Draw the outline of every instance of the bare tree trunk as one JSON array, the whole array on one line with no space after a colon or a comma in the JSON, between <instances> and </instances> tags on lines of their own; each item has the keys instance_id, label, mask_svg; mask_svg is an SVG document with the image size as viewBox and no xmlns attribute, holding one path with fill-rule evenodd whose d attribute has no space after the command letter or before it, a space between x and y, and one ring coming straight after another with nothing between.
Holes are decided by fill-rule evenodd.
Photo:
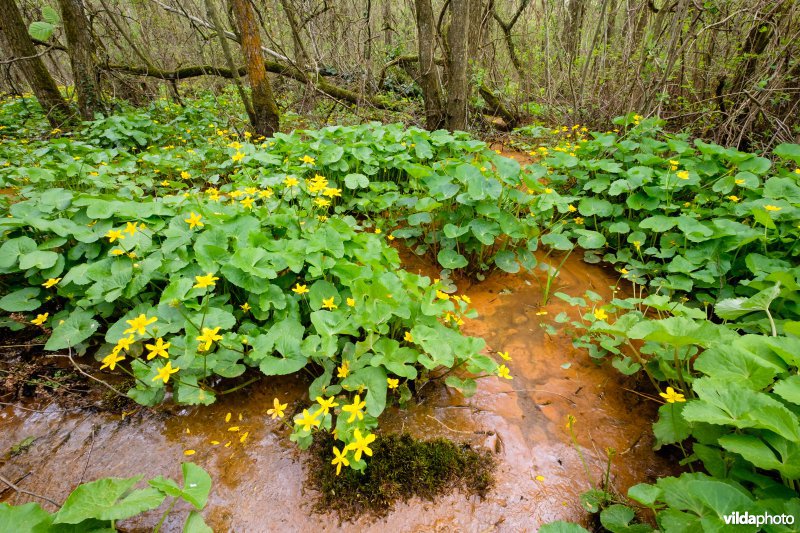
<instances>
[{"instance_id":1,"label":"bare tree trunk","mask_svg":"<svg viewBox=\"0 0 800 533\"><path fill-rule=\"evenodd\" d=\"M248 0L231 0L232 7L238 24L241 37L241 45L246 61L251 92L253 113L251 120L255 132L266 137L272 136L279 128L279 111L276 104L261 52L261 42L259 30L254 11Z\"/></svg>"},{"instance_id":2,"label":"bare tree trunk","mask_svg":"<svg viewBox=\"0 0 800 533\"><path fill-rule=\"evenodd\" d=\"M584 0L568 0L567 11L567 18L565 22L564 29L563 40L567 55L570 61L574 60L576 54L581 40L581 35L585 10Z\"/></svg>"},{"instance_id":3,"label":"bare tree trunk","mask_svg":"<svg viewBox=\"0 0 800 533\"><path fill-rule=\"evenodd\" d=\"M468 43L470 15L470 0L451 0L450 4L451 16L451 22L447 34L447 38L449 46L448 67L447 112L446 126L450 131L466 129L467 121L467 102L469 85L467 76L468 66Z\"/></svg>"},{"instance_id":4,"label":"bare tree trunk","mask_svg":"<svg viewBox=\"0 0 800 533\"><path fill-rule=\"evenodd\" d=\"M435 39L434 18L431 0L415 0L419 55L419 67L420 85L422 89L426 116L426 127L430 130L440 129L444 124L444 113L442 107L442 89L435 60Z\"/></svg>"},{"instance_id":5,"label":"bare tree trunk","mask_svg":"<svg viewBox=\"0 0 800 533\"><path fill-rule=\"evenodd\" d=\"M304 68L307 63L309 63L309 57L301 38L300 31L301 31L299 22L297 18L297 14L294 9L290 4L289 0L280 0L282 6L287 18L291 32L294 51L295 61L300 68Z\"/></svg>"},{"instance_id":6,"label":"bare tree trunk","mask_svg":"<svg viewBox=\"0 0 800 533\"><path fill-rule=\"evenodd\" d=\"M86 120L93 120L95 112L102 112L104 108L99 80L99 71L96 66L96 49L94 40L91 33L81 0L58 0L68 45L68 51L80 115Z\"/></svg>"},{"instance_id":7,"label":"bare tree trunk","mask_svg":"<svg viewBox=\"0 0 800 533\"><path fill-rule=\"evenodd\" d=\"M62 97L55 82L37 53L29 36L22 16L14 0L0 0L0 38L3 42L3 47L11 53L16 60L16 64L39 102L48 120L53 127L58 127L70 122L72 113L68 105Z\"/></svg>"},{"instance_id":8,"label":"bare tree trunk","mask_svg":"<svg viewBox=\"0 0 800 533\"><path fill-rule=\"evenodd\" d=\"M509 22L504 22L498 14L495 4L491 2L492 15L500 27L502 31L507 49L512 63L521 81L525 78L520 60L519 60L512 37L512 31L519 18L530 2L530 0L521 0L519 7Z\"/></svg>"},{"instance_id":9,"label":"bare tree trunk","mask_svg":"<svg viewBox=\"0 0 800 533\"><path fill-rule=\"evenodd\" d=\"M386 50L389 51L392 47L393 43L392 34L392 0L383 0L383 10L382 14L383 24L382 28L384 37L384 45Z\"/></svg>"}]
</instances>

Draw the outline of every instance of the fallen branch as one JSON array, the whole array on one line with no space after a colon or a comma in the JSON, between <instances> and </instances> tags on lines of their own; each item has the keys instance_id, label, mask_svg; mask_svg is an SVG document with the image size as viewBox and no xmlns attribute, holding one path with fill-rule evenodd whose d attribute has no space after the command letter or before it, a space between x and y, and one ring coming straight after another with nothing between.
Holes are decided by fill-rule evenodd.
<instances>
[{"instance_id":1,"label":"fallen branch","mask_svg":"<svg viewBox=\"0 0 800 533\"><path fill-rule=\"evenodd\" d=\"M304 84L310 84L319 91L334 98L354 104L366 103L380 109L389 110L399 110L399 105L379 97L363 95L357 93L330 83L319 77L313 78L298 68L293 66L267 60L264 65L267 71L293 79ZM183 67L174 71L170 71L141 66L109 65L106 69L168 80L179 80L208 75L214 75L226 78L233 78L233 73L231 69L216 67L207 65ZM239 71L240 75L246 74L246 69L240 66Z\"/></svg>"}]
</instances>

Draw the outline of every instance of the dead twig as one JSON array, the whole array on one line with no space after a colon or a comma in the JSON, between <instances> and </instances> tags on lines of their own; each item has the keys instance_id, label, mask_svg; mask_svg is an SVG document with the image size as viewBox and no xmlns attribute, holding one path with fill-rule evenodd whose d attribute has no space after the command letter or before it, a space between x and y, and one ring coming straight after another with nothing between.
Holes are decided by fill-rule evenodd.
<instances>
[{"instance_id":1,"label":"dead twig","mask_svg":"<svg viewBox=\"0 0 800 533\"><path fill-rule=\"evenodd\" d=\"M19 487L4 476L0 473L0 480L7 485L12 489L18 493L28 495L40 499L50 503L57 508L61 506L57 502L45 496L40 495L26 490Z\"/></svg>"}]
</instances>

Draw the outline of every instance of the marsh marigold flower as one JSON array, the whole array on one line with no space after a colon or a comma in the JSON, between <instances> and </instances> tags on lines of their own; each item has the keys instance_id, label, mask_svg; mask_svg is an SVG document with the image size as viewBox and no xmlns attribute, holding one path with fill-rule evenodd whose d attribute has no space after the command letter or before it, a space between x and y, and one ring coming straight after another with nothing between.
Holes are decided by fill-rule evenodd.
<instances>
[{"instance_id":1,"label":"marsh marigold flower","mask_svg":"<svg viewBox=\"0 0 800 533\"><path fill-rule=\"evenodd\" d=\"M336 446L333 447L334 458L331 462L332 465L336 466L336 476L340 475L341 470L342 466L349 466L349 461L346 457L348 449L346 447L341 453Z\"/></svg>"},{"instance_id":2,"label":"marsh marigold flower","mask_svg":"<svg viewBox=\"0 0 800 533\"><path fill-rule=\"evenodd\" d=\"M195 276L196 283L192 288L201 288L214 287L216 281L220 279L212 274L214 273L209 273L203 276Z\"/></svg>"},{"instance_id":3,"label":"marsh marigold flower","mask_svg":"<svg viewBox=\"0 0 800 533\"><path fill-rule=\"evenodd\" d=\"M130 326L129 328L123 331L123 334L127 334L135 332L141 335L145 335L145 328L149 325L156 322L158 318L154 317L148 319L145 314L141 314L135 318L131 320L125 320Z\"/></svg>"},{"instance_id":4,"label":"marsh marigold flower","mask_svg":"<svg viewBox=\"0 0 800 533\"><path fill-rule=\"evenodd\" d=\"M292 291L299 295L305 294L309 292L309 291L306 285L303 285L299 283L297 283L292 289Z\"/></svg>"},{"instance_id":5,"label":"marsh marigold flower","mask_svg":"<svg viewBox=\"0 0 800 533\"><path fill-rule=\"evenodd\" d=\"M100 368L101 370L107 368L113 371L115 368L117 363L125 359L124 355L119 355L113 352L102 359L102 364Z\"/></svg>"},{"instance_id":6,"label":"marsh marigold flower","mask_svg":"<svg viewBox=\"0 0 800 533\"><path fill-rule=\"evenodd\" d=\"M288 407L288 403L281 404L278 398L274 398L273 403L273 408L268 409L267 414L271 416L272 419L280 418L281 420L284 416L284 410Z\"/></svg>"},{"instance_id":7,"label":"marsh marigold flower","mask_svg":"<svg viewBox=\"0 0 800 533\"><path fill-rule=\"evenodd\" d=\"M191 212L189 218L183 220L188 223L191 229L193 229L196 227L200 227L200 228L204 227L204 223L200 221L202 220L202 215Z\"/></svg>"},{"instance_id":8,"label":"marsh marigold flower","mask_svg":"<svg viewBox=\"0 0 800 533\"><path fill-rule=\"evenodd\" d=\"M203 327L202 334L195 339L203 343L201 347L198 348L202 351L205 351L209 350L213 342L221 340L222 336L218 334L220 327L216 327L212 329Z\"/></svg>"},{"instance_id":9,"label":"marsh marigold flower","mask_svg":"<svg viewBox=\"0 0 800 533\"><path fill-rule=\"evenodd\" d=\"M354 458L357 462L361 459L362 453L372 457L373 453L369 446L369 445L376 440L376 436L369 433L365 436L362 435L359 429L355 429L354 434L355 441L347 446L346 449L350 449L354 450Z\"/></svg>"},{"instance_id":10,"label":"marsh marigold flower","mask_svg":"<svg viewBox=\"0 0 800 533\"><path fill-rule=\"evenodd\" d=\"M157 369L157 375L151 380L153 381L162 380L165 385L169 380L172 374L177 372L181 369L178 367L173 368L169 360L165 365Z\"/></svg>"},{"instance_id":11,"label":"marsh marigold flower","mask_svg":"<svg viewBox=\"0 0 800 533\"><path fill-rule=\"evenodd\" d=\"M164 358L169 359L168 349L171 345L171 343L164 343L163 338L159 337L154 344L145 344L145 348L150 351L147 356L147 360L151 360L157 356L160 356Z\"/></svg>"},{"instance_id":12,"label":"marsh marigold flower","mask_svg":"<svg viewBox=\"0 0 800 533\"><path fill-rule=\"evenodd\" d=\"M666 387L666 393L659 393L660 396L665 399L667 403L681 403L686 401L684 395L675 391L672 387Z\"/></svg>"},{"instance_id":13,"label":"marsh marigold flower","mask_svg":"<svg viewBox=\"0 0 800 533\"><path fill-rule=\"evenodd\" d=\"M366 402L361 400L360 395L356 394L354 398L352 404L346 405L342 408L343 412L347 412L351 414L346 423L352 423L355 419L363 420L364 416L362 409L364 409L366 405Z\"/></svg>"},{"instance_id":14,"label":"marsh marigold flower","mask_svg":"<svg viewBox=\"0 0 800 533\"><path fill-rule=\"evenodd\" d=\"M120 230L109 230L106 236L111 244L117 240L123 240L125 237Z\"/></svg>"}]
</instances>

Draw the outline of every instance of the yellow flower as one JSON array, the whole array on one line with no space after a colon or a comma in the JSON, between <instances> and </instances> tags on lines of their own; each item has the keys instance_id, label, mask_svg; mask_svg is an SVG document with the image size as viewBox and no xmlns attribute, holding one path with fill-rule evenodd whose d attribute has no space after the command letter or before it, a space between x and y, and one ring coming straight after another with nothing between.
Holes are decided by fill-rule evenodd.
<instances>
[{"instance_id":1,"label":"yellow flower","mask_svg":"<svg viewBox=\"0 0 800 533\"><path fill-rule=\"evenodd\" d=\"M102 360L102 364L100 368L101 370L107 368L114 371L117 363L125 359L125 357L116 353L112 352L104 358Z\"/></svg>"},{"instance_id":2,"label":"yellow flower","mask_svg":"<svg viewBox=\"0 0 800 533\"><path fill-rule=\"evenodd\" d=\"M209 273L204 276L195 276L196 283L192 288L201 288L214 287L216 281L220 279L212 274L214 273Z\"/></svg>"},{"instance_id":3,"label":"yellow flower","mask_svg":"<svg viewBox=\"0 0 800 533\"><path fill-rule=\"evenodd\" d=\"M777 212L775 211L779 211L783 208L777 206L771 205L765 205L764 208L768 211Z\"/></svg>"},{"instance_id":4,"label":"yellow flower","mask_svg":"<svg viewBox=\"0 0 800 533\"><path fill-rule=\"evenodd\" d=\"M138 227L137 223L129 222L128 223L127 221L125 230L123 230L124 232L130 234L132 237L136 232L138 228Z\"/></svg>"},{"instance_id":5,"label":"yellow flower","mask_svg":"<svg viewBox=\"0 0 800 533\"><path fill-rule=\"evenodd\" d=\"M468 304L471 304L471 299L466 295L462 295L461 297L464 302Z\"/></svg>"},{"instance_id":6,"label":"yellow flower","mask_svg":"<svg viewBox=\"0 0 800 533\"><path fill-rule=\"evenodd\" d=\"M450 296L450 295L440 290L436 290L436 296L438 299L445 300L449 300Z\"/></svg>"},{"instance_id":7,"label":"yellow flower","mask_svg":"<svg viewBox=\"0 0 800 533\"><path fill-rule=\"evenodd\" d=\"M399 379L387 378L387 385L389 389L394 389L398 388L399 384Z\"/></svg>"},{"instance_id":8,"label":"yellow flower","mask_svg":"<svg viewBox=\"0 0 800 533\"><path fill-rule=\"evenodd\" d=\"M348 418L347 423L352 423L355 419L363 420L364 416L362 409L364 409L366 405L366 401L361 401L360 395L356 394L352 404L346 405L342 408L343 411L351 413L351 416Z\"/></svg>"},{"instance_id":9,"label":"yellow flower","mask_svg":"<svg viewBox=\"0 0 800 533\"><path fill-rule=\"evenodd\" d=\"M346 302L347 306L351 307L355 307L355 300L352 298L348 297L346 300Z\"/></svg>"},{"instance_id":10,"label":"yellow flower","mask_svg":"<svg viewBox=\"0 0 800 533\"><path fill-rule=\"evenodd\" d=\"M316 418L320 411L314 413L312 416L307 409L304 409L302 415L299 419L295 419L297 424L302 427L303 431L310 431L312 427L316 427L320 425L320 420Z\"/></svg>"},{"instance_id":11,"label":"yellow flower","mask_svg":"<svg viewBox=\"0 0 800 533\"><path fill-rule=\"evenodd\" d=\"M110 243L112 243L119 239L119 240L123 240L125 237L120 230L109 230L106 236L109 240Z\"/></svg>"},{"instance_id":12,"label":"yellow flower","mask_svg":"<svg viewBox=\"0 0 800 533\"><path fill-rule=\"evenodd\" d=\"M281 418L281 420L284 416L284 410L288 407L288 403L281 404L278 398L274 398L273 403L273 408L267 410L267 414L271 416L272 419Z\"/></svg>"},{"instance_id":13,"label":"yellow flower","mask_svg":"<svg viewBox=\"0 0 800 533\"><path fill-rule=\"evenodd\" d=\"M46 312L43 314L38 314L36 318L33 320L31 320L31 323L35 325L40 326L46 321L50 313Z\"/></svg>"},{"instance_id":14,"label":"yellow flower","mask_svg":"<svg viewBox=\"0 0 800 533\"><path fill-rule=\"evenodd\" d=\"M547 194L553 193L554 192L553 189L549 188L545 188L545 191L543 191Z\"/></svg>"},{"instance_id":15,"label":"yellow flower","mask_svg":"<svg viewBox=\"0 0 800 533\"><path fill-rule=\"evenodd\" d=\"M304 155L301 159L300 157L300 161L307 164L313 164L315 163L315 159L307 155Z\"/></svg>"},{"instance_id":16,"label":"yellow flower","mask_svg":"<svg viewBox=\"0 0 800 533\"><path fill-rule=\"evenodd\" d=\"M513 378L509 373L509 368L505 365L500 365L497 370L498 377L499 377L511 380Z\"/></svg>"},{"instance_id":17,"label":"yellow flower","mask_svg":"<svg viewBox=\"0 0 800 533\"><path fill-rule=\"evenodd\" d=\"M327 399L317 395L316 400L319 404L321 408L320 410L322 414L327 415L332 408L340 406L335 401L335 397L327 398Z\"/></svg>"},{"instance_id":18,"label":"yellow flower","mask_svg":"<svg viewBox=\"0 0 800 533\"><path fill-rule=\"evenodd\" d=\"M331 297L326 299L322 299L322 307L329 310L337 309L338 307L334 302L334 297Z\"/></svg>"},{"instance_id":19,"label":"yellow flower","mask_svg":"<svg viewBox=\"0 0 800 533\"><path fill-rule=\"evenodd\" d=\"M190 173L186 171L182 171L180 175L181 179L188 179L192 176L191 175Z\"/></svg>"},{"instance_id":20,"label":"yellow flower","mask_svg":"<svg viewBox=\"0 0 800 533\"><path fill-rule=\"evenodd\" d=\"M740 198L734 195L732 195L727 197L730 201L735 203L739 201L740 199Z\"/></svg>"},{"instance_id":21,"label":"yellow flower","mask_svg":"<svg viewBox=\"0 0 800 533\"><path fill-rule=\"evenodd\" d=\"M338 188L325 188L323 192L323 195L331 198L336 197L341 197L341 194L342 190Z\"/></svg>"},{"instance_id":22,"label":"yellow flower","mask_svg":"<svg viewBox=\"0 0 800 533\"><path fill-rule=\"evenodd\" d=\"M676 173L676 175L679 179L684 180L688 180L689 178L689 172L684 170L685 171L680 171Z\"/></svg>"},{"instance_id":23,"label":"yellow flower","mask_svg":"<svg viewBox=\"0 0 800 533\"><path fill-rule=\"evenodd\" d=\"M171 345L171 343L164 343L163 338L159 337L154 344L145 344L145 348L149 350L149 352L147 356L147 360L151 360L157 356L160 356L164 358L169 359L168 349Z\"/></svg>"},{"instance_id":24,"label":"yellow flower","mask_svg":"<svg viewBox=\"0 0 800 533\"><path fill-rule=\"evenodd\" d=\"M376 440L376 436L368 433L366 436L362 436L359 429L355 429L354 433L355 441L347 446L344 450L350 449L354 450L354 459L358 462L361 458L363 453L371 457L373 453L368 444L370 444Z\"/></svg>"},{"instance_id":25,"label":"yellow flower","mask_svg":"<svg viewBox=\"0 0 800 533\"><path fill-rule=\"evenodd\" d=\"M513 360L507 351L506 352L498 351L497 354L503 359L507 361Z\"/></svg>"},{"instance_id":26,"label":"yellow flower","mask_svg":"<svg viewBox=\"0 0 800 533\"><path fill-rule=\"evenodd\" d=\"M382 230L381 229L376 227L374 231L375 234L381 234L382 232Z\"/></svg>"},{"instance_id":27,"label":"yellow flower","mask_svg":"<svg viewBox=\"0 0 800 533\"><path fill-rule=\"evenodd\" d=\"M161 367L157 370L157 375L151 381L163 380L163 383L166 384L170 378L171 374L177 373L180 369L179 367L172 368L170 360L165 365Z\"/></svg>"},{"instance_id":28,"label":"yellow flower","mask_svg":"<svg viewBox=\"0 0 800 533\"><path fill-rule=\"evenodd\" d=\"M337 377L342 378L346 378L349 374L349 362L345 361L344 361L340 367L338 367L337 373Z\"/></svg>"},{"instance_id":29,"label":"yellow flower","mask_svg":"<svg viewBox=\"0 0 800 533\"><path fill-rule=\"evenodd\" d=\"M192 449L188 449L183 452L183 454L186 456L190 456L195 454L196 452L196 451Z\"/></svg>"},{"instance_id":30,"label":"yellow flower","mask_svg":"<svg viewBox=\"0 0 800 533\"><path fill-rule=\"evenodd\" d=\"M582 217L575 217L573 220L575 224L580 225L582 225L584 222L584 218Z\"/></svg>"},{"instance_id":31,"label":"yellow flower","mask_svg":"<svg viewBox=\"0 0 800 533\"><path fill-rule=\"evenodd\" d=\"M56 285L60 282L62 278L50 278L41 285L46 288L50 288Z\"/></svg>"},{"instance_id":32,"label":"yellow flower","mask_svg":"<svg viewBox=\"0 0 800 533\"><path fill-rule=\"evenodd\" d=\"M244 157L244 154L241 152L237 150L237 152L231 157L232 161L237 162L241 161Z\"/></svg>"},{"instance_id":33,"label":"yellow flower","mask_svg":"<svg viewBox=\"0 0 800 533\"><path fill-rule=\"evenodd\" d=\"M641 246L641 242L639 241L633 241L632 243L637 250L639 250Z\"/></svg>"},{"instance_id":34,"label":"yellow flower","mask_svg":"<svg viewBox=\"0 0 800 533\"><path fill-rule=\"evenodd\" d=\"M203 327L202 334L195 339L205 344L200 351L205 351L209 350L213 342L221 340L223 336L217 335L221 327L216 327L212 329Z\"/></svg>"},{"instance_id":35,"label":"yellow flower","mask_svg":"<svg viewBox=\"0 0 800 533\"><path fill-rule=\"evenodd\" d=\"M145 314L140 314L139 316L131 320L125 320L131 326L122 333L125 334L136 332L140 335L145 335L145 328L149 325L157 321L157 318L155 317L148 319Z\"/></svg>"},{"instance_id":36,"label":"yellow flower","mask_svg":"<svg viewBox=\"0 0 800 533\"><path fill-rule=\"evenodd\" d=\"M414 339L412 334L410 331L406 331L404 334L404 341L409 342L414 342Z\"/></svg>"},{"instance_id":37,"label":"yellow flower","mask_svg":"<svg viewBox=\"0 0 800 533\"><path fill-rule=\"evenodd\" d=\"M252 209L253 207L254 199L249 197L240 201L241 205L242 205L247 209Z\"/></svg>"},{"instance_id":38,"label":"yellow flower","mask_svg":"<svg viewBox=\"0 0 800 533\"><path fill-rule=\"evenodd\" d=\"M239 307L246 313L250 311L251 309L250 303L246 302Z\"/></svg>"},{"instance_id":39,"label":"yellow flower","mask_svg":"<svg viewBox=\"0 0 800 533\"><path fill-rule=\"evenodd\" d=\"M342 465L349 466L349 461L346 457L347 453L347 447L341 453L338 448L334 445L333 450L335 458L331 462L331 464L336 466L336 476L340 475Z\"/></svg>"},{"instance_id":40,"label":"yellow flower","mask_svg":"<svg viewBox=\"0 0 800 533\"><path fill-rule=\"evenodd\" d=\"M191 212L189 218L183 220L188 223L191 229L193 229L196 227L201 227L201 228L205 225L201 221L202 215Z\"/></svg>"},{"instance_id":41,"label":"yellow flower","mask_svg":"<svg viewBox=\"0 0 800 533\"><path fill-rule=\"evenodd\" d=\"M576 212L577 210L577 208L570 204L567 209L568 209L569 212Z\"/></svg>"},{"instance_id":42,"label":"yellow flower","mask_svg":"<svg viewBox=\"0 0 800 533\"><path fill-rule=\"evenodd\" d=\"M134 338L132 334L130 336L120 339L114 349L117 353L123 350L129 350L131 346L134 342Z\"/></svg>"},{"instance_id":43,"label":"yellow flower","mask_svg":"<svg viewBox=\"0 0 800 533\"><path fill-rule=\"evenodd\" d=\"M621 270L620 268L620 273L624 275L628 274L630 272L627 269L623 268Z\"/></svg>"},{"instance_id":44,"label":"yellow flower","mask_svg":"<svg viewBox=\"0 0 800 533\"><path fill-rule=\"evenodd\" d=\"M299 295L305 294L309 292L309 291L306 285L304 285L297 283L292 289L292 291Z\"/></svg>"},{"instance_id":45,"label":"yellow flower","mask_svg":"<svg viewBox=\"0 0 800 533\"><path fill-rule=\"evenodd\" d=\"M666 399L667 403L681 403L686 401L684 395L675 391L672 387L667 387L666 393L659 393L660 396Z\"/></svg>"},{"instance_id":46,"label":"yellow flower","mask_svg":"<svg viewBox=\"0 0 800 533\"><path fill-rule=\"evenodd\" d=\"M605 310L601 308L599 308L594 311L594 317L598 320L604 320L608 318L608 316Z\"/></svg>"},{"instance_id":47,"label":"yellow flower","mask_svg":"<svg viewBox=\"0 0 800 533\"><path fill-rule=\"evenodd\" d=\"M735 182L736 185L741 185L745 183L745 180L743 179L736 179Z\"/></svg>"},{"instance_id":48,"label":"yellow flower","mask_svg":"<svg viewBox=\"0 0 800 533\"><path fill-rule=\"evenodd\" d=\"M313 203L320 207L327 207L330 205L330 201L322 198L315 198Z\"/></svg>"},{"instance_id":49,"label":"yellow flower","mask_svg":"<svg viewBox=\"0 0 800 533\"><path fill-rule=\"evenodd\" d=\"M258 192L259 197L263 199L267 199L273 196L273 190L270 188Z\"/></svg>"},{"instance_id":50,"label":"yellow flower","mask_svg":"<svg viewBox=\"0 0 800 533\"><path fill-rule=\"evenodd\" d=\"M119 256L125 254L125 251L121 249L115 249L111 251L111 254L114 256Z\"/></svg>"}]
</instances>

